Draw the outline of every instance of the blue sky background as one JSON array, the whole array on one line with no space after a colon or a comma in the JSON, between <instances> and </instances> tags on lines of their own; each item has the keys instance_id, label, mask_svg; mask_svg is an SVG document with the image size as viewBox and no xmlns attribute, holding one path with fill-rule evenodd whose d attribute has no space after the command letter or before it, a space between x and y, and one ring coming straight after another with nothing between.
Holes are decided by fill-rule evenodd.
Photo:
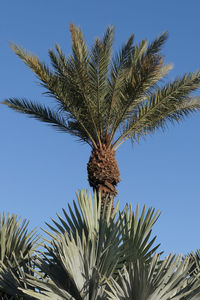
<instances>
[{"instance_id":1,"label":"blue sky background","mask_svg":"<svg viewBox=\"0 0 200 300\"><path fill-rule=\"evenodd\" d=\"M169 1L151 0L132 1L106 0L97 1L39 0L1 0L0 5L0 35L1 55L0 80L1 84L0 93L1 101L9 97L25 97L29 99L48 103L50 99L41 94L44 90L39 85L35 76L12 51L9 47L9 42L15 42L38 56L45 62L49 62L47 50L53 47L56 41L66 53L70 55L71 41L69 30L69 22L80 25L88 44L91 45L95 37L102 36L107 25L115 25L115 41L114 50L118 50L134 31L136 41L146 38L151 40L164 31L169 30L169 39L163 50L167 62L174 64L174 68L168 76L167 80L172 80L183 73L200 69L200 24L199 20L200 2L196 0ZM187 119L180 125L170 126L164 133L160 131L139 144L133 146L128 141L118 149L117 158L121 174L122 182L118 185L120 204L121 209L129 201L134 207L138 201L141 208L145 204L160 210L162 214L154 228L157 239L166 254L170 252L185 254L200 247L200 237L199 233L200 223L200 175L200 158L199 154L200 142L200 111ZM59 133L44 124L12 111L1 104L0 109L0 211L16 213L23 218L30 218L30 227L41 226L58 212L74 199L76 190L84 188L89 189L86 166L90 155L90 150L88 146L77 143L75 139L67 134Z\"/></svg>"}]
</instances>

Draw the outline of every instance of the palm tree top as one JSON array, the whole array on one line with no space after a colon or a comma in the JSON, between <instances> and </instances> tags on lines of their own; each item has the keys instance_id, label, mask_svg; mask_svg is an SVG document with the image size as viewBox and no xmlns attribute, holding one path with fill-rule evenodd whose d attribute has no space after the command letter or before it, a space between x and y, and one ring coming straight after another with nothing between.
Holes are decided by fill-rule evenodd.
<instances>
[{"instance_id":1,"label":"palm tree top","mask_svg":"<svg viewBox=\"0 0 200 300\"><path fill-rule=\"evenodd\" d=\"M102 39L96 38L91 48L87 48L81 29L71 23L70 28L72 39L72 54L66 57L59 46L55 43L55 50L48 50L52 68L40 61L38 57L29 53L22 48L14 44L10 45L13 50L38 77L47 94L55 99L57 105L53 108L24 99L10 98L3 103L18 111L52 125L57 129L72 134L82 141L87 143L93 148L99 149L104 145L109 148L116 150L125 140L130 139L134 142L139 140L159 127L165 128L167 122L179 121L192 112L200 108L200 97L194 97L190 94L200 87L200 72L188 73L163 86L162 80L172 68L172 64L165 64L161 50L168 36L166 31L150 43L144 40L134 44L134 35L132 35L117 54L112 55L114 27L108 26Z\"/></svg>"}]
</instances>

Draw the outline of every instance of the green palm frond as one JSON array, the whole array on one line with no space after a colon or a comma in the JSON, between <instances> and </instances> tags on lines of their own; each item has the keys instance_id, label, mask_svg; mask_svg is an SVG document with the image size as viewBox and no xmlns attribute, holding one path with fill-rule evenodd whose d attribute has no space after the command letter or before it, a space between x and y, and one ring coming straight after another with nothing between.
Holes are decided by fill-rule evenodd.
<instances>
[{"instance_id":1,"label":"green palm frond","mask_svg":"<svg viewBox=\"0 0 200 300\"><path fill-rule=\"evenodd\" d=\"M37 104L31 101L24 99L11 98L5 100L4 103L15 110L28 115L33 118L39 119L41 121L49 123L57 129L62 131L69 132L68 128L67 127L67 117L62 117L61 114L55 113L52 109L48 108L43 105Z\"/></svg>"},{"instance_id":2,"label":"green palm frond","mask_svg":"<svg viewBox=\"0 0 200 300\"><path fill-rule=\"evenodd\" d=\"M200 80L200 75L199 71L194 73L185 74L182 78L177 78L174 82L170 83L164 87L159 89L155 92L144 102L136 106L135 110L133 110L132 115L128 120L128 117L123 125L123 134L115 141L114 146L118 146L120 143L128 138L130 138L134 141L150 132L151 132L160 127L164 129L167 122L181 121L184 117L193 112L197 111L200 107L200 97L191 97L190 94L199 88Z\"/></svg>"},{"instance_id":3,"label":"green palm frond","mask_svg":"<svg viewBox=\"0 0 200 300\"><path fill-rule=\"evenodd\" d=\"M80 191L77 195L77 199L79 207L77 205L75 201L73 201L73 209L69 204L68 206L69 214L63 207L64 218L57 214L60 223L56 222L53 218L52 220L55 226L54 227L47 223L45 224L56 234L63 234L66 232L69 234L73 234L73 237L76 238L77 230L80 237L84 231L86 238L92 236L98 232L99 232L99 221L104 222L105 217L108 225L116 216L118 209L118 202L111 216L111 209L105 210L100 213L100 202L95 192L93 200L90 192L88 196L85 191ZM50 234L49 232L46 233Z\"/></svg>"},{"instance_id":4,"label":"green palm frond","mask_svg":"<svg viewBox=\"0 0 200 300\"><path fill-rule=\"evenodd\" d=\"M110 78L108 78L108 87L109 89L107 101L108 101L108 106L107 125L106 132L108 133L112 124L113 116L114 115L119 112L118 111L118 107L120 102L121 95L121 91L123 88L125 83L125 79L129 69L129 66L131 62L131 57L133 49L133 43L134 35L131 35L127 42L122 48L120 52L114 57L112 61L110 74Z\"/></svg>"},{"instance_id":5,"label":"green palm frond","mask_svg":"<svg viewBox=\"0 0 200 300\"><path fill-rule=\"evenodd\" d=\"M147 55L155 55L162 50L162 48L165 42L167 41L168 37L168 33L169 32L165 31L154 40L151 42L147 48Z\"/></svg>"},{"instance_id":6,"label":"green palm frond","mask_svg":"<svg viewBox=\"0 0 200 300\"><path fill-rule=\"evenodd\" d=\"M20 264L21 259L23 261L26 256L34 251L37 247L37 241L38 239L35 234L35 230L28 232L28 226L29 222L25 220L17 219L16 215L8 215L6 216L3 212L3 215L0 215L0 261L6 265L7 259L11 263L15 264L16 260ZM12 256L15 255L15 258ZM21 258L23 255L23 259Z\"/></svg>"},{"instance_id":7,"label":"green palm frond","mask_svg":"<svg viewBox=\"0 0 200 300\"><path fill-rule=\"evenodd\" d=\"M101 144L100 133L100 129L98 119L96 114L97 104L94 102L99 100L93 97L93 83L90 74L90 69L92 58L92 54L88 53L87 47L84 40L82 33L80 29L71 24L70 29L72 36L72 45L73 55L71 55L68 61L68 65L67 72L65 78L66 82L70 77L70 84L73 88L72 93L72 97L73 101L77 101L77 97L75 98L73 94L73 90L78 91L79 97L78 105L82 120L86 127L95 132L92 135L94 140L100 144ZM94 49L98 48L98 43L96 43ZM95 141L92 145L96 146ZM96 85L96 79L95 82Z\"/></svg>"},{"instance_id":8,"label":"green palm frond","mask_svg":"<svg viewBox=\"0 0 200 300\"><path fill-rule=\"evenodd\" d=\"M13 43L11 45L12 50L16 53L19 58L23 60L26 65L32 70L43 83L47 84L51 79L54 75L46 64L40 61L38 57L30 53L29 53L21 47Z\"/></svg>"},{"instance_id":9,"label":"green palm frond","mask_svg":"<svg viewBox=\"0 0 200 300\"><path fill-rule=\"evenodd\" d=\"M42 121L53 123L47 116L48 112L56 120L54 126L77 137L84 142L88 143L91 147L98 148L106 141L107 145L115 149L128 138L136 142L142 137L160 127L164 129L167 122L179 121L190 113L199 109L199 97L195 105L190 94L200 87L200 72L189 73L165 85L161 82L172 68L172 64L165 64L161 50L168 36L166 31L148 44L147 40L143 40L138 43L134 43L132 34L119 53L112 58L112 51L114 31L113 27L108 27L103 38L97 38L91 48L87 48L81 29L71 23L70 28L72 39L72 54L66 57L59 46L55 44L56 50L49 49L49 54L52 70L37 57L15 44L10 45L13 50L38 77L47 94L55 99L57 106L50 111L44 110L44 117L36 117ZM62 121L63 114L68 117L69 125L67 131ZM9 105L9 101L3 102L14 109L20 111L15 104ZM30 114L31 109L23 112Z\"/></svg>"},{"instance_id":10,"label":"green palm frond","mask_svg":"<svg viewBox=\"0 0 200 300\"><path fill-rule=\"evenodd\" d=\"M109 204L108 210L101 211L101 199L99 202L95 193L94 198L94 204L90 193L88 196L86 192L82 191L77 196L79 206L79 210L74 200L74 208L69 207L68 205L69 215L63 208L64 218L57 214L60 223L52 219L54 226L47 224L53 233L45 231L48 235L54 238L64 236L69 239L66 244L70 242L74 243L80 247L81 247L80 242L87 245L90 249L89 243L92 246L94 257L90 256L89 261L91 258L98 271L100 275L110 277L116 265L121 263L122 259L122 250L120 246L122 230L121 221L118 217L116 221L114 221L118 209L118 203L111 215L112 203Z\"/></svg>"},{"instance_id":11,"label":"green palm frond","mask_svg":"<svg viewBox=\"0 0 200 300\"><path fill-rule=\"evenodd\" d=\"M48 283L31 278L27 282L34 288L41 291L44 295L48 295L49 291L54 294L55 299L62 294L65 300L69 295L75 299L90 299L91 295L93 299L104 299L105 293L105 278L110 278L116 269L122 259L122 251L120 245L121 228L119 220L114 222L117 210L111 215L112 202L110 204L108 210L104 210L103 215L101 213L101 201L97 202L97 197L94 195L94 205L91 195L87 196L86 192L81 192L78 196L79 210L74 201L74 210L69 206L69 214L64 210L64 218L57 215L61 224L53 220L55 227L48 225L52 232L45 231L51 239L45 239L46 243L44 251L35 261L37 267L43 274L47 274L49 279ZM23 292L36 296L32 291L28 292L24 289ZM42 299L43 296L38 294L38 299Z\"/></svg>"},{"instance_id":12,"label":"green palm frond","mask_svg":"<svg viewBox=\"0 0 200 300\"><path fill-rule=\"evenodd\" d=\"M105 100L107 96L108 92L108 87L107 76L109 69L111 59L113 39L114 30L113 27L108 27L102 41L100 39L96 39L94 46L91 50L91 54L88 71L89 75L90 91L90 97L94 106L93 110L99 134L101 139L103 139L106 123L107 112L105 104Z\"/></svg>"},{"instance_id":13,"label":"green palm frond","mask_svg":"<svg viewBox=\"0 0 200 300\"><path fill-rule=\"evenodd\" d=\"M28 274L33 275L33 271L28 268L32 266L32 259L35 251L38 247L38 238L36 235L35 230L28 232L28 226L29 222L25 220L18 219L16 215L4 215L0 215L0 296L2 292L8 299L11 299L17 295L21 298L22 293L18 291L19 286L26 289L27 286L24 282L24 278L28 272ZM21 299L28 299L26 297Z\"/></svg>"},{"instance_id":14,"label":"green palm frond","mask_svg":"<svg viewBox=\"0 0 200 300\"><path fill-rule=\"evenodd\" d=\"M191 265L191 267L189 271L189 275L193 277L198 278L198 282L200 283L200 250L198 249L194 252L192 252L186 255L186 257L188 257L190 261Z\"/></svg>"},{"instance_id":15,"label":"green palm frond","mask_svg":"<svg viewBox=\"0 0 200 300\"><path fill-rule=\"evenodd\" d=\"M139 299L142 300L171 300L169 299L180 300L182 299L187 300L192 299L197 300L200 296L200 287L196 285L196 280L189 280L187 276L190 265L188 259L183 260L181 256L175 257L171 254L162 261L156 253L152 259L150 264L145 264L139 261L135 263L130 264L129 268L124 268L119 274L118 279L112 279L108 281L109 290L107 292L109 300L126 300L130 299L135 300Z\"/></svg>"},{"instance_id":16,"label":"green palm frond","mask_svg":"<svg viewBox=\"0 0 200 300\"><path fill-rule=\"evenodd\" d=\"M68 117L65 112L56 112L52 109L43 105L35 103L31 101L28 101L25 99L10 98L5 100L4 103L15 110L25 114L27 114L31 117L39 120L43 122L51 124L52 126L58 130L63 132L67 132L75 136L91 145L91 141L88 138L89 134L83 129L82 125L78 122L68 121Z\"/></svg>"},{"instance_id":17,"label":"green palm frond","mask_svg":"<svg viewBox=\"0 0 200 300\"><path fill-rule=\"evenodd\" d=\"M15 260L15 266L11 263L9 259L7 259L6 264L0 262L0 295L1 299L6 300L12 300L16 299L23 300L33 299L34 298L27 296L29 295L25 295L21 289L28 290L33 290L31 286L27 284L26 280L27 280L29 275L34 277L34 271L32 270L33 266L31 257L28 261L22 255L21 260L23 261L19 264L14 254L13 257Z\"/></svg>"},{"instance_id":18,"label":"green palm frond","mask_svg":"<svg viewBox=\"0 0 200 300\"><path fill-rule=\"evenodd\" d=\"M47 91L46 93L55 98L59 106L59 109L63 110L68 115L73 119L80 121L79 114L87 114L87 108L80 113L80 103L83 102L83 97L82 90L78 86L77 79L80 72L76 72L73 66L69 60L67 61L58 45L56 45L57 55L51 50L49 50L49 53L53 67L57 70L60 69L64 69L64 77L59 74L58 76L57 71L55 74L43 63L35 56L26 52L25 50L16 45L12 44L11 46L13 50L34 72L41 81L43 86L45 87ZM8 104L8 102L4 100L4 104ZM14 110L14 102L12 107ZM18 101L20 102L20 98Z\"/></svg>"},{"instance_id":19,"label":"green palm frond","mask_svg":"<svg viewBox=\"0 0 200 300\"><path fill-rule=\"evenodd\" d=\"M143 41L133 47L131 52L129 55L129 64L126 64L126 68L124 69L123 80L120 87L118 95L118 99L115 103L115 110L113 111L112 122L112 131L111 136L113 138L120 125L124 123L132 115L136 108L139 104L144 102L147 97L151 94L153 90L157 88L157 84L165 77L172 68L172 65L167 64L163 64L163 58L158 52L166 39L166 35L165 33L159 37L155 40L148 46L146 41Z\"/></svg>"},{"instance_id":20,"label":"green palm frond","mask_svg":"<svg viewBox=\"0 0 200 300\"><path fill-rule=\"evenodd\" d=\"M69 105L70 99L68 100L69 95L69 91L66 95L66 87L68 87L68 82L65 82L65 84L63 84L63 80L61 80L56 72L51 71L49 67L47 67L44 63L40 61L38 57L28 52L19 46L14 44L10 44L12 49L24 62L36 75L40 80L41 81L41 85L46 88L47 92L46 93L52 96L56 99L58 103L62 104L64 103L66 107L68 107L69 112L70 112ZM66 65L64 64L65 60L63 54L59 48L56 44L56 48L59 53L59 57L57 57L55 53L51 50L49 50L49 55L54 69L59 68L63 68ZM61 61L62 63L62 67L61 66Z\"/></svg>"},{"instance_id":21,"label":"green palm frond","mask_svg":"<svg viewBox=\"0 0 200 300\"><path fill-rule=\"evenodd\" d=\"M65 69L67 65L67 61L65 56L60 47L57 43L55 43L56 53L51 49L48 51L51 62L52 65L54 69L56 74L59 76L63 77L65 74Z\"/></svg>"},{"instance_id":22,"label":"green palm frond","mask_svg":"<svg viewBox=\"0 0 200 300\"><path fill-rule=\"evenodd\" d=\"M70 24L70 28L72 39L72 48L74 61L79 65L79 63L87 63L88 59L88 52L87 48L82 32L80 28L75 26L74 24Z\"/></svg>"},{"instance_id":23,"label":"green palm frond","mask_svg":"<svg viewBox=\"0 0 200 300\"><path fill-rule=\"evenodd\" d=\"M133 214L131 206L118 215L118 204L111 216L112 206L110 202L107 210L105 207L102 213L101 208L101 199L94 194L94 199L83 190L77 196L79 208L74 200L73 207L68 204L68 212L63 208L64 218L57 214L58 221L52 219L53 225L47 224L50 230L43 230L48 236L45 240L44 251L40 252L35 261L38 270L41 275L41 279L29 276L27 282L36 292L22 289L25 294L33 296L39 299L62 297L65 299L97 299L102 300L107 298L105 291L108 282L112 278L116 278L118 270L122 270L124 265L129 266L130 262L150 263L152 255L158 246L151 249L155 239L150 238L152 227L158 216L158 212L155 213L153 209L146 210L144 207L140 216L139 211L139 207ZM46 279L42 278L42 274L46 274Z\"/></svg>"},{"instance_id":24,"label":"green palm frond","mask_svg":"<svg viewBox=\"0 0 200 300\"><path fill-rule=\"evenodd\" d=\"M126 249L126 253L127 257L125 263L126 264L139 260L146 263L151 260L152 255L153 255L160 245L153 246L157 236L151 237L152 233L152 228L159 216L159 211L155 212L154 208L149 208L146 213L146 206L144 206L142 210L141 215L139 215L139 205L136 206L135 213L132 209L131 205L125 207L125 209L123 213L120 217L122 221L123 230L122 231L122 237L124 246Z\"/></svg>"},{"instance_id":25,"label":"green palm frond","mask_svg":"<svg viewBox=\"0 0 200 300\"><path fill-rule=\"evenodd\" d=\"M55 284L50 281L51 282L45 282L45 283L38 279L34 279L35 285L37 282L38 289L42 291L41 293L37 292L33 290L29 289L25 291L27 297L31 297L27 299L31 299L36 300L36 299L40 300L72 300L83 300L83 298L77 297L78 298L71 297L73 296L64 290L58 288Z\"/></svg>"}]
</instances>

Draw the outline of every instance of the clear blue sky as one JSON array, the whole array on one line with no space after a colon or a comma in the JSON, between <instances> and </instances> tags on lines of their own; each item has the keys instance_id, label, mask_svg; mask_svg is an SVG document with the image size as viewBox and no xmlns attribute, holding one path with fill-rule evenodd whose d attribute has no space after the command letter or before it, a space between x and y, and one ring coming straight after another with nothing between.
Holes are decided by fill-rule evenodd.
<instances>
[{"instance_id":1,"label":"clear blue sky","mask_svg":"<svg viewBox=\"0 0 200 300\"><path fill-rule=\"evenodd\" d=\"M136 41L146 38L151 40L164 31L169 30L169 39L164 48L166 62L174 63L174 70L168 75L168 80L172 80L177 76L189 71L200 69L200 24L199 20L200 2L196 0L186 1L134 0L103 0L99 1L85 0L50 0L46 1L36 0L20 0L16 1L2 0L0 4L0 35L1 55L0 80L1 84L0 93L0 100L10 97L25 97L32 100L46 102L50 100L42 95L43 91L34 75L16 56L9 47L9 42L14 42L36 54L45 62L49 62L47 52L57 42L65 50L66 54L70 54L71 40L68 27L70 22L80 25L90 46L96 36L102 36L107 25L115 25L115 50L119 49L122 43L126 41L131 33L135 33ZM127 201L135 205L138 201L141 207L145 204L159 209L162 213L154 229L158 241L165 252L185 253L200 248L200 237L199 233L200 221L199 215L200 209L200 150L200 111L186 120L181 125L171 126L164 133L160 131L139 144L132 146L128 141L119 149L117 155L122 181L118 186L121 209ZM88 189L86 165L90 154L90 148L78 143L70 136L56 131L44 124L12 111L2 105L0 105L0 137L1 143L0 154L0 211L16 213L23 218L30 218L30 227L41 226L58 212L74 199L76 190L84 188Z\"/></svg>"}]
</instances>

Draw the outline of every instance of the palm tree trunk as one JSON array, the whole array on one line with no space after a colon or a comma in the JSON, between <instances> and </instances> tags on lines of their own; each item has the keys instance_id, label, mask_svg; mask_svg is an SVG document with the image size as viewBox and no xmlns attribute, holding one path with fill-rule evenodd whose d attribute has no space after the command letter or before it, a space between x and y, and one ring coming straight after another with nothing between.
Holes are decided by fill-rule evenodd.
<instances>
[{"instance_id":1,"label":"palm tree trunk","mask_svg":"<svg viewBox=\"0 0 200 300\"><path fill-rule=\"evenodd\" d=\"M88 179L90 186L97 192L97 196L101 192L101 199L102 211L105 205L109 206L110 202L118 193L116 187L120 180L120 174L117 162L115 158L115 151L109 147L108 149L104 143L101 147L97 148L93 148L87 167L88 175Z\"/></svg>"}]
</instances>

